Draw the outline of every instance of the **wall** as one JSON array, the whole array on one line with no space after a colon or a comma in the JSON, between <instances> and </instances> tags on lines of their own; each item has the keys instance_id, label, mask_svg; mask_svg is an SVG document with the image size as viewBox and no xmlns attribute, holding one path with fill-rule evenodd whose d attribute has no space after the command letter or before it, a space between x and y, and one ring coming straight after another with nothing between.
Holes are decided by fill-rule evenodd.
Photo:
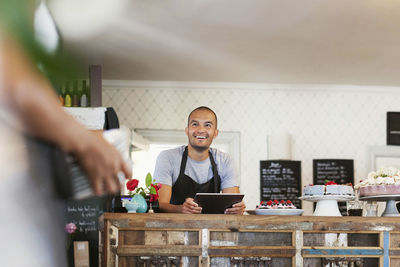
<instances>
[{"instance_id":1,"label":"wall","mask_svg":"<svg viewBox=\"0 0 400 267\"><path fill-rule=\"evenodd\" d=\"M288 133L292 136L292 159L302 161L302 177L304 185L312 182L312 160L319 158L333 158L354 159L355 173L355 180L364 179L369 171L367 146L384 146L386 142L386 111L400 111L400 88L380 87L337 86L312 85L308 86L249 84L165 82L137 82L103 81L103 105L115 107L121 123L131 128L170 129L185 129L187 116L194 107L205 105L213 109L218 116L220 131L238 131L241 135L240 143L241 149L241 191L246 194L245 199L248 209L254 209L259 202L259 161L268 159L267 150L267 136ZM311 214L311 203L303 203L306 210L305 214Z\"/></svg>"}]
</instances>

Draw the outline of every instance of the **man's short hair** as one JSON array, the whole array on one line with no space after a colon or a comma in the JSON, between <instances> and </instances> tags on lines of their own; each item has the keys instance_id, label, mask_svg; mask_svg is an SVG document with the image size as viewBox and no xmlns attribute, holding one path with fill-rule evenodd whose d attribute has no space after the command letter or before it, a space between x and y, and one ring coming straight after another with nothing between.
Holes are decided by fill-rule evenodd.
<instances>
[{"instance_id":1,"label":"man's short hair","mask_svg":"<svg viewBox=\"0 0 400 267\"><path fill-rule=\"evenodd\" d=\"M188 117L188 126L190 122L190 118L192 114L192 113L198 110L205 110L209 111L214 115L216 123L216 129L217 127L217 116L215 112L211 109L209 107L203 106L199 106L201 107L198 107L191 111Z\"/></svg>"}]
</instances>

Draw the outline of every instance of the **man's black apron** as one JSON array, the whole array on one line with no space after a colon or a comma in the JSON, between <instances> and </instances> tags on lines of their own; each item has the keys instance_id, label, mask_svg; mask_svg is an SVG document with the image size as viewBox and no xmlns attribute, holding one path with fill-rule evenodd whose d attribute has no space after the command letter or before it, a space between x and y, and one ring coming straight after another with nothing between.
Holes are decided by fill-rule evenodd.
<instances>
[{"instance_id":1,"label":"man's black apron","mask_svg":"<svg viewBox=\"0 0 400 267\"><path fill-rule=\"evenodd\" d=\"M172 193L170 203L179 205L184 203L185 199L189 197L193 198L198 193L219 193L221 189L221 180L217 170L217 167L213 157L209 150L209 156L214 176L207 183L199 184L191 178L184 174L188 155L188 147L186 146L182 157L179 176L178 176L177 180L172 188Z\"/></svg>"}]
</instances>

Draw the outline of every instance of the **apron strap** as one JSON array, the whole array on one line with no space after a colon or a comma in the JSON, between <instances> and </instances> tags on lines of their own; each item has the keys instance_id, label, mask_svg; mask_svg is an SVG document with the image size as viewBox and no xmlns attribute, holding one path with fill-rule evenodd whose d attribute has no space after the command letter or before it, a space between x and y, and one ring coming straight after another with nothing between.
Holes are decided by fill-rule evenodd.
<instances>
[{"instance_id":1,"label":"apron strap","mask_svg":"<svg viewBox=\"0 0 400 267\"><path fill-rule=\"evenodd\" d=\"M179 177L179 176L184 175L185 170L186 166L187 159L188 155L188 148L186 145L184 152L182 156L180 170L180 174L179 172L178 179Z\"/></svg>"},{"instance_id":2,"label":"apron strap","mask_svg":"<svg viewBox=\"0 0 400 267\"><path fill-rule=\"evenodd\" d=\"M210 149L209 152L209 157L211 162L214 178L214 189L215 193L219 193L221 190L221 179L218 173L217 166L212 155Z\"/></svg>"},{"instance_id":3,"label":"apron strap","mask_svg":"<svg viewBox=\"0 0 400 267\"><path fill-rule=\"evenodd\" d=\"M218 173L217 166L210 150L209 151L209 157L211 164L213 173L214 181L214 191L215 193L219 193L221 190L221 179ZM181 175L184 175L188 154L188 146L186 146L183 154L182 157L180 169L180 174L179 172L178 178L178 180Z\"/></svg>"}]
</instances>

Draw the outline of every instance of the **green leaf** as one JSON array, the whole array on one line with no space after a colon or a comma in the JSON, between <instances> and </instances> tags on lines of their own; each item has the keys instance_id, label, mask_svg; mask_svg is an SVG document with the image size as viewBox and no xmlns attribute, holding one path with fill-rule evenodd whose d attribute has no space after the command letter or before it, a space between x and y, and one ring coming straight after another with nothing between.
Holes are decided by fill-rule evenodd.
<instances>
[{"instance_id":1,"label":"green leaf","mask_svg":"<svg viewBox=\"0 0 400 267\"><path fill-rule=\"evenodd\" d=\"M149 188L152 182L152 176L150 172L146 175L146 187Z\"/></svg>"},{"instance_id":2,"label":"green leaf","mask_svg":"<svg viewBox=\"0 0 400 267\"><path fill-rule=\"evenodd\" d=\"M157 193L154 187L152 185L150 188L150 194L154 194L153 195L157 194Z\"/></svg>"},{"instance_id":3,"label":"green leaf","mask_svg":"<svg viewBox=\"0 0 400 267\"><path fill-rule=\"evenodd\" d=\"M24 0L0 0L0 27L9 34L16 40L35 66L41 65L40 71L48 78L53 85L59 85L68 80L76 79L79 77L84 77L84 71L83 64L78 61L78 56L71 53L71 51L59 50L53 53L47 51L36 39L34 31L32 15L33 15L34 1Z\"/></svg>"}]
</instances>

